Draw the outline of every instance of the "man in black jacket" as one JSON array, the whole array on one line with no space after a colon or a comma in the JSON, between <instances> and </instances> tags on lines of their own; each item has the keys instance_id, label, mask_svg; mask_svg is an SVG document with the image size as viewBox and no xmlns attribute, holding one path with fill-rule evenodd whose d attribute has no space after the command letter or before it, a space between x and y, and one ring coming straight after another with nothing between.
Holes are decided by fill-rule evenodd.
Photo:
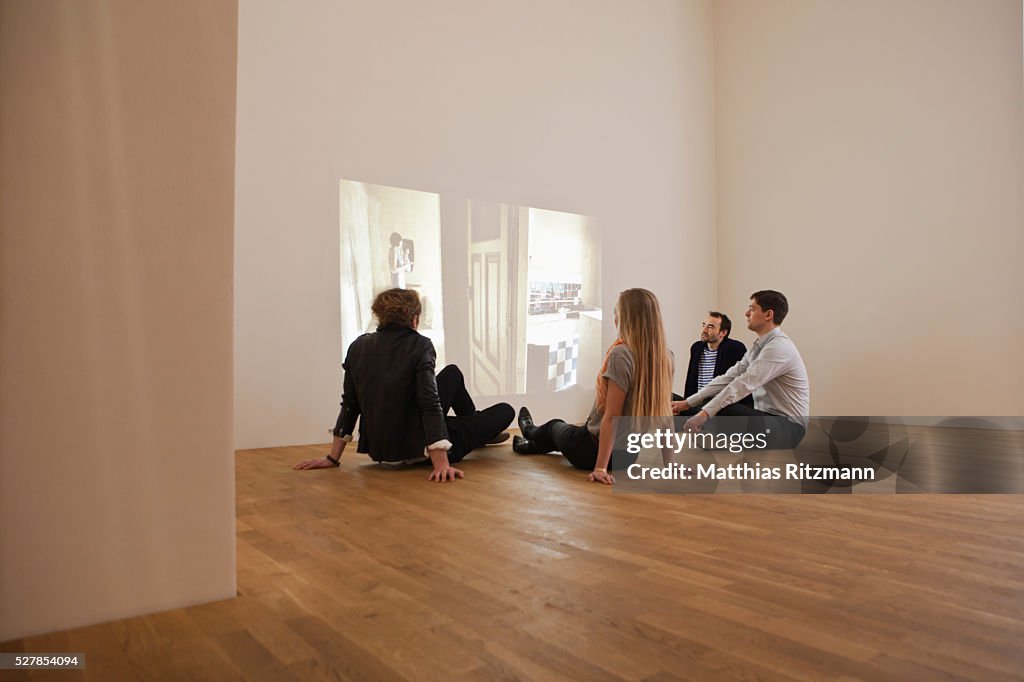
<instances>
[{"instance_id":1,"label":"man in black jacket","mask_svg":"<svg viewBox=\"0 0 1024 682\"><path fill-rule=\"evenodd\" d=\"M337 420L331 452L322 459L308 460L296 465L295 469L338 467L341 455L360 421L358 451L381 463L414 463L429 460L434 468L429 480L444 481L462 478L464 472L452 466L474 449L509 436L504 431L514 417L514 409L502 402L477 412L458 367L450 365L435 375L436 356L431 340L417 332L421 307L419 296L414 290L391 289L376 296L372 309L380 324L375 332L360 336L349 347L343 366L345 370L341 410Z\"/></svg>"},{"instance_id":2,"label":"man in black jacket","mask_svg":"<svg viewBox=\"0 0 1024 682\"><path fill-rule=\"evenodd\" d=\"M729 338L733 324L726 314L710 310L703 323L700 340L694 343L690 349L690 357L685 386L685 396L693 395L716 377L726 372L742 358L747 350L742 342ZM739 402L753 407L752 396L748 396ZM681 396L673 394L673 401L683 400ZM680 414L689 415L696 412L689 410Z\"/></svg>"}]
</instances>

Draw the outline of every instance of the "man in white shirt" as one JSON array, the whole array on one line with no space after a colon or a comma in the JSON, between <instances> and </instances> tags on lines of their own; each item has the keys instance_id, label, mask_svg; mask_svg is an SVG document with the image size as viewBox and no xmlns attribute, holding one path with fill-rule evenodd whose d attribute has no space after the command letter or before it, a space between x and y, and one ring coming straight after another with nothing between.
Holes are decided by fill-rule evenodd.
<instances>
[{"instance_id":1,"label":"man in white shirt","mask_svg":"<svg viewBox=\"0 0 1024 682\"><path fill-rule=\"evenodd\" d=\"M752 433L767 431L768 449L795 448L805 434L809 412L809 383L804 363L794 344L779 327L788 313L788 302L783 294L769 289L753 293L746 315L749 329L757 334L758 338L741 360L726 372L686 399L672 402L673 412L677 414L701 405L700 410L685 423L686 430L700 430L710 417L721 416L758 418L756 422L751 420L725 420L744 423L745 431ZM754 398L754 408L737 403L751 393ZM727 431L736 430L725 425Z\"/></svg>"}]
</instances>

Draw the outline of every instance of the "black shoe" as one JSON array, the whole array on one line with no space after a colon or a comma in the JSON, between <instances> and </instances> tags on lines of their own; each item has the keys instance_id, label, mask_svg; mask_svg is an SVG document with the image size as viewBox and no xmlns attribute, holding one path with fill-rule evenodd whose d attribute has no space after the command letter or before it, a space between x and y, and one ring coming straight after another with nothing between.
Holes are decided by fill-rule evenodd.
<instances>
[{"instance_id":1,"label":"black shoe","mask_svg":"<svg viewBox=\"0 0 1024 682\"><path fill-rule=\"evenodd\" d=\"M532 443L527 439L517 435L513 437L512 447L513 451L519 454L532 454Z\"/></svg>"},{"instance_id":2,"label":"black shoe","mask_svg":"<svg viewBox=\"0 0 1024 682\"><path fill-rule=\"evenodd\" d=\"M509 439L510 435L509 431L503 431L494 437L486 441L485 445L493 445L502 443Z\"/></svg>"},{"instance_id":3,"label":"black shoe","mask_svg":"<svg viewBox=\"0 0 1024 682\"><path fill-rule=\"evenodd\" d=\"M533 429L535 426L530 412L527 407L523 406L520 410L518 416L518 423L521 433L525 438L529 438Z\"/></svg>"},{"instance_id":4,"label":"black shoe","mask_svg":"<svg viewBox=\"0 0 1024 682\"><path fill-rule=\"evenodd\" d=\"M512 450L518 454L526 455L533 454L544 454L549 451L538 445L535 441L519 436L514 436L513 439Z\"/></svg>"}]
</instances>

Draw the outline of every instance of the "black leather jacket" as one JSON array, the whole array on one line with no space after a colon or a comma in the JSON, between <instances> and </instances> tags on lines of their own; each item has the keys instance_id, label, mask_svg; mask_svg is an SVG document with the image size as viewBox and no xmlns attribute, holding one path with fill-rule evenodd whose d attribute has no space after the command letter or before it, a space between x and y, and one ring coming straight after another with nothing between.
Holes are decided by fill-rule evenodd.
<instances>
[{"instance_id":1,"label":"black leather jacket","mask_svg":"<svg viewBox=\"0 0 1024 682\"><path fill-rule=\"evenodd\" d=\"M448 435L438 395L435 373L436 355L431 340L408 327L390 325L359 337L349 347L343 367L345 371L341 408L333 434L340 437L352 434L360 417L358 452L369 454L375 461L399 461L423 456L425 446L447 439Z\"/></svg>"}]
</instances>

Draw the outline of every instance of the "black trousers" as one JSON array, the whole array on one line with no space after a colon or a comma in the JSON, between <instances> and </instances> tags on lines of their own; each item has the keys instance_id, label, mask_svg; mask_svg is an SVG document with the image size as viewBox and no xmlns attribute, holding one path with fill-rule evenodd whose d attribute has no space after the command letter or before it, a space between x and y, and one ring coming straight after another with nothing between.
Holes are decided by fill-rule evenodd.
<instances>
[{"instance_id":1,"label":"black trousers","mask_svg":"<svg viewBox=\"0 0 1024 682\"><path fill-rule=\"evenodd\" d=\"M461 460L474 449L482 446L506 429L516 416L512 406L506 403L498 403L478 412L473 401L466 388L464 376L456 365L448 365L436 375L438 393L447 429L452 446L448 453L449 463L453 464ZM447 416L450 409L455 416Z\"/></svg>"},{"instance_id":2,"label":"black trousers","mask_svg":"<svg viewBox=\"0 0 1024 682\"><path fill-rule=\"evenodd\" d=\"M806 433L805 427L785 417L765 412L737 402L720 410L714 419L709 422L710 430L719 433L749 433L754 434L767 432L767 450L796 448ZM730 419L718 419L726 416Z\"/></svg>"},{"instance_id":3,"label":"black trousers","mask_svg":"<svg viewBox=\"0 0 1024 682\"><path fill-rule=\"evenodd\" d=\"M597 462L599 440L590 433L586 426L571 425L558 418L532 429L529 434L524 434L534 445L534 452L541 453L559 451L574 468L585 470L593 470ZM625 468L636 461L637 456L614 450L608 466L609 470Z\"/></svg>"}]
</instances>

